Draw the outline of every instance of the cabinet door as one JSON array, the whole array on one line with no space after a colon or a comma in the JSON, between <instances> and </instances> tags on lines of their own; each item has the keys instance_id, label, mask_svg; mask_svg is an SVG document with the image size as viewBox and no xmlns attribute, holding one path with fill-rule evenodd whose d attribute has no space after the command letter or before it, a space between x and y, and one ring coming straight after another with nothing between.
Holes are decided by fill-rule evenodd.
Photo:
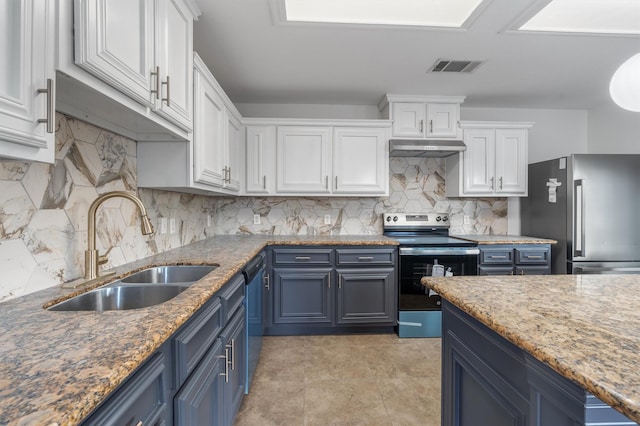
<instances>
[{"instance_id":1,"label":"cabinet door","mask_svg":"<svg viewBox=\"0 0 640 426\"><path fill-rule=\"evenodd\" d=\"M331 173L330 166L331 132L329 127L309 127L283 126L277 128L277 192L294 193L326 194L330 192L330 186L329 181Z\"/></svg>"},{"instance_id":2,"label":"cabinet door","mask_svg":"<svg viewBox=\"0 0 640 426\"><path fill-rule=\"evenodd\" d=\"M226 425L224 416L225 410L224 396L225 384L228 366L226 365L228 352L224 347L222 341L219 337L206 354L189 379L174 398L174 410L175 424L189 426L209 425L220 426Z\"/></svg>"},{"instance_id":3,"label":"cabinet door","mask_svg":"<svg viewBox=\"0 0 640 426\"><path fill-rule=\"evenodd\" d=\"M458 133L459 105L457 104L445 104L427 104L426 111L426 138L436 137L453 138L457 137Z\"/></svg>"},{"instance_id":4,"label":"cabinet door","mask_svg":"<svg viewBox=\"0 0 640 426\"><path fill-rule=\"evenodd\" d=\"M242 401L244 395L246 375L247 359L246 361L247 352L245 336L246 327L245 310L244 306L235 314L221 334L221 338L227 351L228 375L228 379L225 383L224 397L225 405L225 425L232 425L233 421Z\"/></svg>"},{"instance_id":5,"label":"cabinet door","mask_svg":"<svg viewBox=\"0 0 640 426\"><path fill-rule=\"evenodd\" d=\"M394 324L397 313L395 300L397 296L395 281L395 268L381 268L359 269L337 269L338 284L336 304L337 308L337 324Z\"/></svg>"},{"instance_id":6,"label":"cabinet door","mask_svg":"<svg viewBox=\"0 0 640 426\"><path fill-rule=\"evenodd\" d=\"M495 192L501 194L518 194L523 196L527 194L527 145L527 129L497 129L495 139L495 153L496 157L495 170Z\"/></svg>"},{"instance_id":7,"label":"cabinet door","mask_svg":"<svg viewBox=\"0 0 640 426\"><path fill-rule=\"evenodd\" d=\"M156 0L156 14L157 18L155 46L156 58L156 64L159 68L160 86L156 98L156 108L158 113L189 132L192 128L193 58L193 16L181 0Z\"/></svg>"},{"instance_id":8,"label":"cabinet door","mask_svg":"<svg viewBox=\"0 0 640 426\"><path fill-rule=\"evenodd\" d=\"M2 61L0 65L0 157L42 161L53 163L55 150L54 133L54 102L53 83L55 79L54 62L55 38L55 2L51 0L31 0L27 1L0 1L0 24L3 34L0 50ZM51 82L51 93L39 93L38 89L47 89L48 78ZM49 125L37 121L49 117Z\"/></svg>"},{"instance_id":9,"label":"cabinet door","mask_svg":"<svg viewBox=\"0 0 640 426\"><path fill-rule=\"evenodd\" d=\"M241 133L241 127L240 120L227 108L225 108L226 126L226 139L225 143L227 164L226 162L227 174L226 179L225 188L238 191L240 187L240 155Z\"/></svg>"},{"instance_id":10,"label":"cabinet door","mask_svg":"<svg viewBox=\"0 0 640 426\"><path fill-rule=\"evenodd\" d=\"M333 193L376 194L388 194L388 156L386 148L388 136L385 128L335 127L334 131L333 154L333 172L334 176Z\"/></svg>"},{"instance_id":11,"label":"cabinet door","mask_svg":"<svg viewBox=\"0 0 640 426\"><path fill-rule=\"evenodd\" d=\"M246 130L246 193L269 194L273 192L274 180L273 168L272 165L275 164L275 155L273 155L275 150L276 130L275 126L249 126Z\"/></svg>"},{"instance_id":12,"label":"cabinet door","mask_svg":"<svg viewBox=\"0 0 640 426\"><path fill-rule=\"evenodd\" d=\"M195 95L194 110L194 126L193 145L194 181L203 184L222 187L224 183L226 162L225 160L224 133L225 108L223 100L208 77L208 71L197 67L194 76L194 91Z\"/></svg>"},{"instance_id":13,"label":"cabinet door","mask_svg":"<svg viewBox=\"0 0 640 426\"><path fill-rule=\"evenodd\" d=\"M393 121L392 128L392 135L395 137L404 137L425 138L425 121L426 111L424 103L404 102L392 103L392 112L391 116Z\"/></svg>"},{"instance_id":14,"label":"cabinet door","mask_svg":"<svg viewBox=\"0 0 640 426\"><path fill-rule=\"evenodd\" d=\"M76 64L95 76L143 105L154 107L155 100L151 92L151 87L156 87L158 76L152 75L155 70L154 43L154 23L155 19L154 0L75 0L74 7L75 31L75 60Z\"/></svg>"},{"instance_id":15,"label":"cabinet door","mask_svg":"<svg viewBox=\"0 0 640 426\"><path fill-rule=\"evenodd\" d=\"M331 324L333 320L333 301L331 287L331 268L273 268L273 324L307 323L322 323Z\"/></svg>"},{"instance_id":16,"label":"cabinet door","mask_svg":"<svg viewBox=\"0 0 640 426\"><path fill-rule=\"evenodd\" d=\"M464 131L464 141L467 148L463 155L464 194L493 194L495 186L495 132L491 129L470 129Z\"/></svg>"}]
</instances>

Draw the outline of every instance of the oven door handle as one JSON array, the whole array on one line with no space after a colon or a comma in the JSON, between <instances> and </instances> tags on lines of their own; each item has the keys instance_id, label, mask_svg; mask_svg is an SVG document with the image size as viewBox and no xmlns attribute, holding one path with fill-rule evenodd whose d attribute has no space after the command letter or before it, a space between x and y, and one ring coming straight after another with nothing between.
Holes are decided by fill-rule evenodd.
<instances>
[{"instance_id":1,"label":"oven door handle","mask_svg":"<svg viewBox=\"0 0 640 426\"><path fill-rule=\"evenodd\" d=\"M466 248L468 247L460 248L435 248L413 247L400 247L399 252L400 255L407 255L411 256L422 255L434 255L438 256L453 255L478 255L480 252L478 248Z\"/></svg>"}]
</instances>

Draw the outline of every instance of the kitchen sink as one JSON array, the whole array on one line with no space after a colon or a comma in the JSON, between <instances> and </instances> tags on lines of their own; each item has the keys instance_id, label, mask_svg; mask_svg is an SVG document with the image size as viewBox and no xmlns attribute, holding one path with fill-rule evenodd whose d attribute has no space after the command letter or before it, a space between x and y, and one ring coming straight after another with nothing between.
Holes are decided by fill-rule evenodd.
<instances>
[{"instance_id":1,"label":"kitchen sink","mask_svg":"<svg viewBox=\"0 0 640 426\"><path fill-rule=\"evenodd\" d=\"M173 298L189 288L185 285L165 285L161 286L145 285L115 285L101 288L87 292L52 306L47 310L56 311L95 311L118 310L125 310L149 307L165 302Z\"/></svg>"},{"instance_id":2,"label":"kitchen sink","mask_svg":"<svg viewBox=\"0 0 640 426\"><path fill-rule=\"evenodd\" d=\"M153 284L192 283L197 281L218 267L215 265L207 265L203 266L197 265L170 265L168 266L161 266L148 268L140 271L120 280L123 283L146 283Z\"/></svg>"}]
</instances>

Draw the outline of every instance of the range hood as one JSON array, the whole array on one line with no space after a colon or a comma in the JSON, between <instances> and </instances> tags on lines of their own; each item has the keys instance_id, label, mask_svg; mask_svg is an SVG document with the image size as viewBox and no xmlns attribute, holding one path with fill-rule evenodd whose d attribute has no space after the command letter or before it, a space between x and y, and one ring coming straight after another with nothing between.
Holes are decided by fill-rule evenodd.
<instances>
[{"instance_id":1,"label":"range hood","mask_svg":"<svg viewBox=\"0 0 640 426\"><path fill-rule=\"evenodd\" d=\"M433 157L442 158L450 156L466 150L465 144L460 140L429 140L407 139L389 139L389 148L390 156L401 157Z\"/></svg>"}]
</instances>

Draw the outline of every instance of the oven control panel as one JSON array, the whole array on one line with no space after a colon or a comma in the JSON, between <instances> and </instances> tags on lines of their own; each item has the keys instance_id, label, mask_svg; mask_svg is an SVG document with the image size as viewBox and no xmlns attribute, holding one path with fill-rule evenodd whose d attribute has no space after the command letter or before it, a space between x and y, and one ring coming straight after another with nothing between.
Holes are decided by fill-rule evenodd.
<instances>
[{"instance_id":1,"label":"oven control panel","mask_svg":"<svg viewBox=\"0 0 640 426\"><path fill-rule=\"evenodd\" d=\"M449 218L448 213L383 213L383 220L384 228L405 227L414 227L418 228L425 227L436 227L449 228Z\"/></svg>"}]
</instances>

